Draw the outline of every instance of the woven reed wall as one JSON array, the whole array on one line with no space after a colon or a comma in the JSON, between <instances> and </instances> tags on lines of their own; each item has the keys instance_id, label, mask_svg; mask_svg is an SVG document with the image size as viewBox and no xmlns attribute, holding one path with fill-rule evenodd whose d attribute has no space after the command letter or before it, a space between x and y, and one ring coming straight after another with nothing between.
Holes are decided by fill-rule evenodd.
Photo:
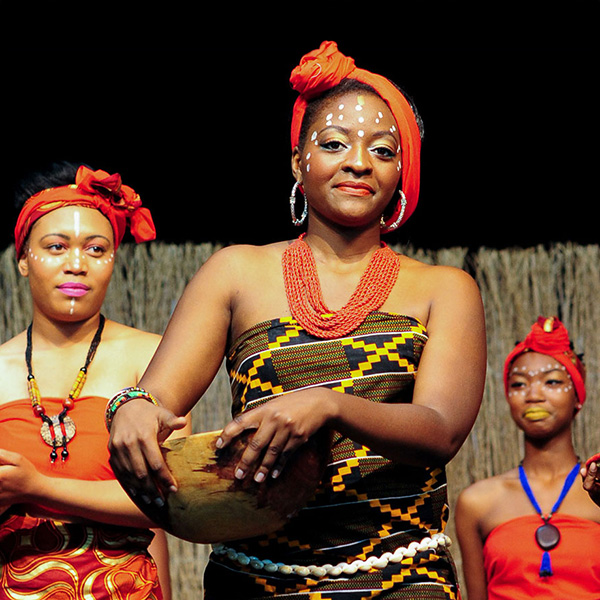
<instances>
[{"instance_id":1,"label":"woven reed wall","mask_svg":"<svg viewBox=\"0 0 600 600\"><path fill-rule=\"evenodd\" d=\"M582 458L600 450L600 407L597 401L600 321L599 247L567 244L533 248L500 250L482 249L471 254L459 247L434 252L401 248L396 249L426 262L456 266L470 272L479 283L486 311L488 346L488 372L482 409L472 432L464 446L448 468L450 501L452 506L459 491L473 481L499 473L515 465L521 457L522 441L510 418L503 395L501 373L504 358L516 341L522 339L538 315L558 315L569 328L578 351L584 352L588 375L588 401L576 420L574 430L576 449ZM104 308L107 317L153 332L162 332L178 298L192 275L216 248L209 244L170 245L155 243L144 246L124 245L119 251L116 267ZM27 283L17 274L12 248L0 254L0 340L4 341L25 328L31 314ZM203 569L208 551L206 547L170 538L174 600L189 600L201 597ZM227 422L229 414L229 389L223 370L193 412L194 431L216 430ZM460 555L455 545L454 554L460 570ZM451 520L448 530L452 537L454 528Z\"/></svg>"}]
</instances>

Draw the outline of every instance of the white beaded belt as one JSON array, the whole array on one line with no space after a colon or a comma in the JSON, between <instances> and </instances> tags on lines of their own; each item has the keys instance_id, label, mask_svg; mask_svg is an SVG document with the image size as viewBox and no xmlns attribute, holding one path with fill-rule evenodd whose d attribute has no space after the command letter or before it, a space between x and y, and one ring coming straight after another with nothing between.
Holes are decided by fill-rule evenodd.
<instances>
[{"instance_id":1,"label":"white beaded belt","mask_svg":"<svg viewBox=\"0 0 600 600\"><path fill-rule=\"evenodd\" d=\"M326 564L319 566L313 565L307 566L276 563L266 559L262 560L237 551L222 544L215 544L212 549L217 556L226 555L228 559L244 566L250 566L256 570L263 570L269 573L285 575L296 575L304 577L311 576L319 578L354 574L358 571L368 571L373 568L378 569L384 569L391 563L398 563L409 557L414 557L417 553L451 545L451 540L445 533L436 533L430 537L426 537L419 542L413 541L406 547L399 547L393 553L387 552L380 557L372 556L364 560L358 559L350 563L340 563L336 565Z\"/></svg>"}]
</instances>

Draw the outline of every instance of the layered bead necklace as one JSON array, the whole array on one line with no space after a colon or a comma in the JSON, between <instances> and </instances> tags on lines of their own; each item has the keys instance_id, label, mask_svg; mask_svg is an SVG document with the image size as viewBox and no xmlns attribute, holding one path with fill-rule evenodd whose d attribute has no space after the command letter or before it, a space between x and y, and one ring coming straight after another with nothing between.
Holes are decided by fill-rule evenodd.
<instances>
[{"instance_id":1,"label":"layered bead necklace","mask_svg":"<svg viewBox=\"0 0 600 600\"><path fill-rule=\"evenodd\" d=\"M400 267L400 257L383 242L381 247L373 253L370 261L348 303L338 311L330 311L324 303L314 257L303 235L290 244L283 253L282 262L285 288L289 307L293 316L307 332L317 337L330 339L343 336L357 328L366 318L369 313L380 308L388 297L396 281Z\"/></svg>"},{"instance_id":2,"label":"layered bead necklace","mask_svg":"<svg viewBox=\"0 0 600 600\"><path fill-rule=\"evenodd\" d=\"M32 370L32 323L27 330L27 343L25 356L28 373L27 382L29 395L34 415L42 420L40 434L45 443L52 447L50 459L53 464L57 457L57 448L62 446L61 457L64 462L69 456L67 445L76 433L75 423L67 414L73 407L82 390L86 380L88 368L94 357L101 338L105 322L104 316L100 315L99 325L90 345L84 366L81 367L69 394L63 401L63 409L58 415L48 416L42 404L41 395Z\"/></svg>"}]
</instances>

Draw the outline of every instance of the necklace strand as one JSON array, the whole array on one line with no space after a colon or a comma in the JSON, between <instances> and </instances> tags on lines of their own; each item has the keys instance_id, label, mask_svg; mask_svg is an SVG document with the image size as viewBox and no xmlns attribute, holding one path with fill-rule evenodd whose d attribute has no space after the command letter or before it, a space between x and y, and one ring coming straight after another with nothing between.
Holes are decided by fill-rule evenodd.
<instances>
[{"instance_id":1,"label":"necklace strand","mask_svg":"<svg viewBox=\"0 0 600 600\"><path fill-rule=\"evenodd\" d=\"M373 254L368 265L347 304L337 311L330 311L324 302L316 267L316 263L310 247L303 239L306 234L302 235L287 247L282 256L283 274L288 303L293 316L307 332L321 338L333 338L340 337L357 328L365 319L369 313L380 308L388 297L396 281L400 267L400 257L384 243Z\"/></svg>"},{"instance_id":2,"label":"necklace strand","mask_svg":"<svg viewBox=\"0 0 600 600\"><path fill-rule=\"evenodd\" d=\"M32 369L32 323L28 326L25 358L28 372L27 381L28 390L34 416L39 417L42 421L41 435L43 440L52 447L50 457L51 463L55 462L57 455L57 447L62 446L61 457L63 463L69 456L67 444L75 434L75 424L67 414L74 406L75 401L81 393L87 377L87 371L94 357L100 342L106 318L100 313L99 324L89 347L85 363L80 369L69 393L63 402L63 409L59 414L51 417L48 416L42 404L40 391Z\"/></svg>"}]
</instances>

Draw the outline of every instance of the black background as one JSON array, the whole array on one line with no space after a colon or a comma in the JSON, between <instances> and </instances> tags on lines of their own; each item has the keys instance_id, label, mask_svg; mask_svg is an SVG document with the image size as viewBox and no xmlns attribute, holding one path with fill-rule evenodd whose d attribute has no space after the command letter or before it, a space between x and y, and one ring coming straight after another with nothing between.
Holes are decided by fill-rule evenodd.
<instances>
[{"instance_id":1,"label":"black background","mask_svg":"<svg viewBox=\"0 0 600 600\"><path fill-rule=\"evenodd\" d=\"M243 14L233 5L199 11L166 4L124 11L103 3L82 15L80 8L57 15L54 7L25 6L22 16L4 24L8 34L3 42L4 156L0 176L2 207L2 248L12 243L13 217L11 187L22 174L55 159L79 160L108 171L121 173L124 183L135 188L154 215L160 240L171 242L268 242L298 235L290 223L288 198L293 182L290 169L289 118L295 96L288 84L289 74L302 55L327 38L337 41L341 51L354 58L358 66L382 73L401 85L415 102L425 123L420 203L412 218L389 240L406 242L422 248L527 246L557 242L598 243L598 142L600 130L598 82L598 2L524 4L529 10L485 3L397 3L390 9L387 4L323 3L307 7L273 4L270 10L255 8Z\"/></svg>"}]
</instances>

